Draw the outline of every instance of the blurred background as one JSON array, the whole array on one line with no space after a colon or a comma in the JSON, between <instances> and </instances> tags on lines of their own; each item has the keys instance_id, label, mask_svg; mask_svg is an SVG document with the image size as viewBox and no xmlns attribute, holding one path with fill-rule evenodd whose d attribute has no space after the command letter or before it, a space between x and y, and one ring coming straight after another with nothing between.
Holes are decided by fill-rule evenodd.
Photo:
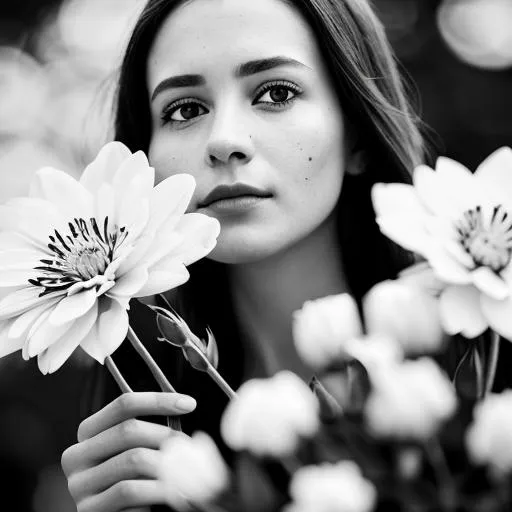
<instances>
[{"instance_id":1,"label":"blurred background","mask_svg":"<svg viewBox=\"0 0 512 512\"><path fill-rule=\"evenodd\" d=\"M0 4L0 202L25 193L33 172L42 166L51 165L77 176L111 134L111 101L117 65L131 27L145 2L141 0L3 0ZM404 72L409 77L420 115L427 126L433 154L455 158L473 169L492 151L503 145L512 146L512 0L374 0L374 4L386 28ZM24 362L18 353L0 360L0 510L7 512L71 512L75 510L60 468L60 455L65 448L74 443L80 416L80 402L90 362L85 357L77 357L52 376L41 377L34 362Z\"/></svg>"}]
</instances>

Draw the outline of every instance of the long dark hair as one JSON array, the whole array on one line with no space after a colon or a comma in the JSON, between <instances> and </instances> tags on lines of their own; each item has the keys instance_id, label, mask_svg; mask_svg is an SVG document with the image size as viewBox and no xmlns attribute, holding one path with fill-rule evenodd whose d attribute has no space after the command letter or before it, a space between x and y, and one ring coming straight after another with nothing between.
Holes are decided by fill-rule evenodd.
<instances>
[{"instance_id":1,"label":"long dark hair","mask_svg":"<svg viewBox=\"0 0 512 512\"><path fill-rule=\"evenodd\" d=\"M365 171L359 176L345 176L337 212L340 244L347 278L352 291L358 299L376 282L392 277L411 262L411 255L382 236L376 225L370 195L371 186L377 182L410 182L412 169L423 161L423 147L416 117L409 106L395 60L381 24L367 1L359 0L281 0L299 12L313 29L347 122L356 136L358 149L365 154ZM152 129L146 75L147 57L159 28L170 13L187 0L149 0L134 28L120 69L115 107L115 138L125 144L133 151L140 150L148 152ZM231 305L224 265L203 259L191 267L191 279L177 292L178 306L192 324L202 327L210 324L219 339L222 369L236 381L242 378L240 367L242 344L237 338L240 334Z\"/></svg>"}]
</instances>

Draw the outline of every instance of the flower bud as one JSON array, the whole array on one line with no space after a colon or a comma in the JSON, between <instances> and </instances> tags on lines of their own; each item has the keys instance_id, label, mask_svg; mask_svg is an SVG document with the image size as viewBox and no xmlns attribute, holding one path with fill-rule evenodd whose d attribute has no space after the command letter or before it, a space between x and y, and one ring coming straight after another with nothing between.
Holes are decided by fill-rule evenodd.
<instances>
[{"instance_id":1,"label":"flower bud","mask_svg":"<svg viewBox=\"0 0 512 512\"><path fill-rule=\"evenodd\" d=\"M340 360L342 356L344 343L351 338L362 334L362 328L356 301L347 293L329 296L315 300L305 302L303 308L293 313L293 336L296 349L301 358L312 367L320 369L324 368L330 364Z\"/></svg>"},{"instance_id":2,"label":"flower bud","mask_svg":"<svg viewBox=\"0 0 512 512\"><path fill-rule=\"evenodd\" d=\"M380 371L370 373L372 388L364 409L365 418L369 428L376 436L419 440L424 441L433 435L439 428L443 422L454 414L457 404L455 390L449 380L433 360L425 357L414 361L406 361L393 367L384 368Z\"/></svg>"},{"instance_id":3,"label":"flower bud","mask_svg":"<svg viewBox=\"0 0 512 512\"><path fill-rule=\"evenodd\" d=\"M285 508L283 512L369 512L375 508L377 493L373 484L364 478L358 466L352 461L344 460L334 464L326 463L316 466L303 466L294 474L290 484L290 495L293 502Z\"/></svg>"},{"instance_id":4,"label":"flower bud","mask_svg":"<svg viewBox=\"0 0 512 512\"><path fill-rule=\"evenodd\" d=\"M418 287L395 281L388 280L377 284L363 297L363 314L366 327L368 333L386 335L394 338L400 343L407 354L418 355L436 352L441 349L445 338L441 325L438 302L433 296Z\"/></svg>"},{"instance_id":5,"label":"flower bud","mask_svg":"<svg viewBox=\"0 0 512 512\"><path fill-rule=\"evenodd\" d=\"M210 363L216 369L219 357L217 344L212 331L207 327L207 341L202 340L195 335L190 329L185 321L173 310L168 310L158 307L152 307L157 313L157 325L165 341L177 347L181 348L185 357L192 367L198 370L206 372Z\"/></svg>"},{"instance_id":6,"label":"flower bud","mask_svg":"<svg viewBox=\"0 0 512 512\"><path fill-rule=\"evenodd\" d=\"M498 477L512 473L512 430L510 426L512 422L512 390L507 390L499 394L491 394L484 400L475 406L473 422L469 427L466 434L466 445L471 459L477 464L487 464L494 476Z\"/></svg>"},{"instance_id":7,"label":"flower bud","mask_svg":"<svg viewBox=\"0 0 512 512\"><path fill-rule=\"evenodd\" d=\"M221 433L228 446L235 450L249 450L257 455L283 456L291 454L297 447L301 439L313 436L319 427L319 406L318 401L306 384L293 372L283 371L268 379L253 379L243 384L238 391L238 397L230 402L221 420Z\"/></svg>"},{"instance_id":8,"label":"flower bud","mask_svg":"<svg viewBox=\"0 0 512 512\"><path fill-rule=\"evenodd\" d=\"M180 511L191 510L194 503L205 504L212 500L227 487L229 480L229 470L213 440L203 432L196 432L190 437L183 435L174 435L165 440L161 447L159 465L157 469L159 482L162 484L165 498L170 506Z\"/></svg>"}]
</instances>

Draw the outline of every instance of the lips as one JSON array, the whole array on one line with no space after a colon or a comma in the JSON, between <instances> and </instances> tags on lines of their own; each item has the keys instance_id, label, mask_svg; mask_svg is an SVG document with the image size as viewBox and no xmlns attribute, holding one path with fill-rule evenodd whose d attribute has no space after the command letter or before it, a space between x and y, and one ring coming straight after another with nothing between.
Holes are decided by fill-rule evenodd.
<instances>
[{"instance_id":1,"label":"lips","mask_svg":"<svg viewBox=\"0 0 512 512\"><path fill-rule=\"evenodd\" d=\"M272 194L264 190L244 184L237 183L232 185L220 185L213 189L205 198L199 206L202 207L207 207L218 201L243 197L250 196L254 197L267 198L272 196Z\"/></svg>"}]
</instances>

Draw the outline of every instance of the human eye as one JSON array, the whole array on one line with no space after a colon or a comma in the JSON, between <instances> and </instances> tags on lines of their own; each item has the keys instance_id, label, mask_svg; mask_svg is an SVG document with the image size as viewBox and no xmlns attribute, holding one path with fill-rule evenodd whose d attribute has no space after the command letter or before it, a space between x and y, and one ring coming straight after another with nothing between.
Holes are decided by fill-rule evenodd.
<instances>
[{"instance_id":1,"label":"human eye","mask_svg":"<svg viewBox=\"0 0 512 512\"><path fill-rule=\"evenodd\" d=\"M209 112L207 108L203 104L192 98L183 98L174 102L173 102L164 109L161 116L163 124L172 123L170 124L179 125L188 122Z\"/></svg>"},{"instance_id":2,"label":"human eye","mask_svg":"<svg viewBox=\"0 0 512 512\"><path fill-rule=\"evenodd\" d=\"M276 108L282 108L288 105L302 93L301 88L292 82L280 80L263 84L258 90L252 105L261 104L273 109Z\"/></svg>"}]
</instances>

